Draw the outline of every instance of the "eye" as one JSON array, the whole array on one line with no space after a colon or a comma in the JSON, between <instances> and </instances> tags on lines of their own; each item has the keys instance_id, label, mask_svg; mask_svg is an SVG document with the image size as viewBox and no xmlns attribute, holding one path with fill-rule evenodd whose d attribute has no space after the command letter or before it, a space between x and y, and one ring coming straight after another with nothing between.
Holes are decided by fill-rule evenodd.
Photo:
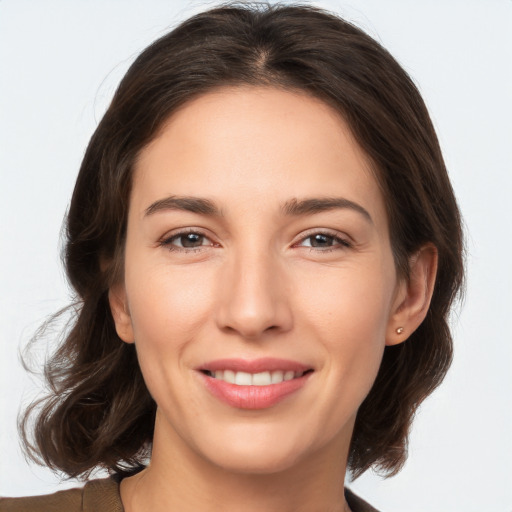
<instances>
[{"instance_id":1,"label":"eye","mask_svg":"<svg viewBox=\"0 0 512 512\"><path fill-rule=\"evenodd\" d=\"M309 247L312 249L327 251L351 247L351 244L345 239L338 235L324 232L317 232L308 235L297 244L300 247Z\"/></svg>"},{"instance_id":2,"label":"eye","mask_svg":"<svg viewBox=\"0 0 512 512\"><path fill-rule=\"evenodd\" d=\"M198 231L191 230L189 231L176 233L171 236L164 239L159 244L172 251L177 251L200 250L205 247L210 247L215 245L206 235Z\"/></svg>"}]
</instances>

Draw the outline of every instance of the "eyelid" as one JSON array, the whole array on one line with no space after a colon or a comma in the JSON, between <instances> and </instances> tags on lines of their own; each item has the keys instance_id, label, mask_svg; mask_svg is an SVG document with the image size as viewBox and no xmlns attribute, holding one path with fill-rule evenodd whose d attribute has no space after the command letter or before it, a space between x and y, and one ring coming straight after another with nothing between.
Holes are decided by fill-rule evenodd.
<instances>
[{"instance_id":1,"label":"eyelid","mask_svg":"<svg viewBox=\"0 0 512 512\"><path fill-rule=\"evenodd\" d=\"M158 241L158 245L163 247L171 251L182 252L196 252L205 250L211 247L220 247L219 243L215 242L212 236L208 234L207 230L193 226L189 227L177 228L163 235ZM312 228L299 235L291 245L294 247L300 247L302 242L316 235L323 235L333 239L338 243L332 246L320 247L302 246L316 252L328 252L332 250L354 247L354 243L351 238L345 233L329 228ZM191 233L200 235L211 243L190 248L177 246L172 244L173 240Z\"/></svg>"},{"instance_id":2,"label":"eyelid","mask_svg":"<svg viewBox=\"0 0 512 512\"><path fill-rule=\"evenodd\" d=\"M351 237L344 233L339 231L327 228L313 228L300 234L298 238L293 242L292 247L301 247L299 244L312 237L315 235L324 235L332 238L339 243L339 247L344 248L349 248L354 246L354 242L352 241ZM326 248L317 248L309 246L302 246L312 250L316 250L320 252L328 252L330 248L332 250L336 249L336 246L329 246Z\"/></svg>"},{"instance_id":3,"label":"eyelid","mask_svg":"<svg viewBox=\"0 0 512 512\"><path fill-rule=\"evenodd\" d=\"M219 244L214 241L211 236L207 234L206 230L195 227L185 227L183 228L177 228L167 233L158 240L158 245L165 248L170 251L183 252L198 252L214 246L219 246ZM210 244L189 248L172 245L172 241L180 237L191 233L199 235L210 241Z\"/></svg>"}]
</instances>

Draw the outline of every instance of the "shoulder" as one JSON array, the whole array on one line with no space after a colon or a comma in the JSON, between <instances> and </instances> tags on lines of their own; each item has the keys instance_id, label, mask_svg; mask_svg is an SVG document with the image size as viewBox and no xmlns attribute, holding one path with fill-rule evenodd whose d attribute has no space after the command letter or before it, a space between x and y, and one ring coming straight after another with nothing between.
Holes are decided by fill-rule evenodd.
<instances>
[{"instance_id":1,"label":"shoulder","mask_svg":"<svg viewBox=\"0 0 512 512\"><path fill-rule=\"evenodd\" d=\"M62 512L66 511L73 512L82 510L82 497L83 489L75 488L46 495L16 498L0 498L0 512L6 512Z\"/></svg>"},{"instance_id":2,"label":"shoulder","mask_svg":"<svg viewBox=\"0 0 512 512\"><path fill-rule=\"evenodd\" d=\"M378 510L373 507L361 498L356 495L349 489L345 487L345 497L349 506L353 512L378 512Z\"/></svg>"},{"instance_id":3,"label":"shoulder","mask_svg":"<svg viewBox=\"0 0 512 512\"><path fill-rule=\"evenodd\" d=\"M48 495L17 498L0 498L0 512L124 512L119 493L119 484L112 478L88 481L83 488L78 488L61 491ZM346 499L353 512L379 512L349 489L345 489Z\"/></svg>"},{"instance_id":4,"label":"shoulder","mask_svg":"<svg viewBox=\"0 0 512 512\"><path fill-rule=\"evenodd\" d=\"M0 498L0 512L123 512L123 508L121 502L119 492L119 484L112 479L108 478L88 481L83 488L78 488L61 491L48 495L37 496L18 498Z\"/></svg>"}]
</instances>

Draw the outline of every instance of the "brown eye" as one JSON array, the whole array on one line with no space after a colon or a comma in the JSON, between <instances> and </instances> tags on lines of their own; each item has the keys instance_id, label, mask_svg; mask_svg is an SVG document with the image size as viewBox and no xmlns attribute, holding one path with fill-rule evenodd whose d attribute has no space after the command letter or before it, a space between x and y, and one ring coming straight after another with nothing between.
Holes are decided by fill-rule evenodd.
<instances>
[{"instance_id":1,"label":"brown eye","mask_svg":"<svg viewBox=\"0 0 512 512\"><path fill-rule=\"evenodd\" d=\"M212 241L202 233L193 231L184 232L178 233L162 241L161 245L171 250L181 251L189 249L198 249L214 245Z\"/></svg>"},{"instance_id":2,"label":"brown eye","mask_svg":"<svg viewBox=\"0 0 512 512\"><path fill-rule=\"evenodd\" d=\"M189 248L193 248L202 246L205 238L203 235L196 233L188 233L183 235L179 235L175 240L180 247Z\"/></svg>"},{"instance_id":3,"label":"brown eye","mask_svg":"<svg viewBox=\"0 0 512 512\"><path fill-rule=\"evenodd\" d=\"M350 247L350 245L347 241L342 238L338 236L325 233L315 233L308 236L301 241L299 245L303 247L309 247L313 249L322 249L341 248Z\"/></svg>"},{"instance_id":4,"label":"brown eye","mask_svg":"<svg viewBox=\"0 0 512 512\"><path fill-rule=\"evenodd\" d=\"M324 247L328 247L332 246L335 242L335 238L332 236L327 235L323 234L317 234L310 237L309 236L311 248L312 247L320 248Z\"/></svg>"}]
</instances>

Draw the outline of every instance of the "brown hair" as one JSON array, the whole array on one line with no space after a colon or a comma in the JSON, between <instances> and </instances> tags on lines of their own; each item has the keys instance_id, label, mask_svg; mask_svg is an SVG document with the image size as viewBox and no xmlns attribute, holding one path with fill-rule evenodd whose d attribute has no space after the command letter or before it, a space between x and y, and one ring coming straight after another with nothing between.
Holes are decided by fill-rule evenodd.
<instances>
[{"instance_id":1,"label":"brown hair","mask_svg":"<svg viewBox=\"0 0 512 512\"><path fill-rule=\"evenodd\" d=\"M417 407L443 379L452 359L452 343L447 321L451 304L462 284L463 270L461 220L431 120L415 84L387 51L360 29L332 14L310 6L235 5L231 3L194 16L144 50L126 73L109 107L91 139L80 169L67 218L65 256L67 276L77 295L76 318L59 349L47 363L45 373L52 394L28 410L21 424L29 454L53 468L74 476L85 475L93 468L104 467L116 472L129 471L143 464L150 450L156 406L144 384L133 345L122 342L117 335L108 302L108 288L123 275L123 252L133 164L139 152L154 136L163 123L180 105L213 89L229 85L265 85L304 91L332 105L347 121L360 145L371 158L386 203L395 262L400 275L407 277L409 256L429 241L438 249L439 263L434 293L426 319L405 343L386 348L376 382L358 412L349 457L349 467L356 477L372 466L393 475L405 461L408 432ZM37 411L33 441L27 433L28 416Z\"/></svg>"}]
</instances>

